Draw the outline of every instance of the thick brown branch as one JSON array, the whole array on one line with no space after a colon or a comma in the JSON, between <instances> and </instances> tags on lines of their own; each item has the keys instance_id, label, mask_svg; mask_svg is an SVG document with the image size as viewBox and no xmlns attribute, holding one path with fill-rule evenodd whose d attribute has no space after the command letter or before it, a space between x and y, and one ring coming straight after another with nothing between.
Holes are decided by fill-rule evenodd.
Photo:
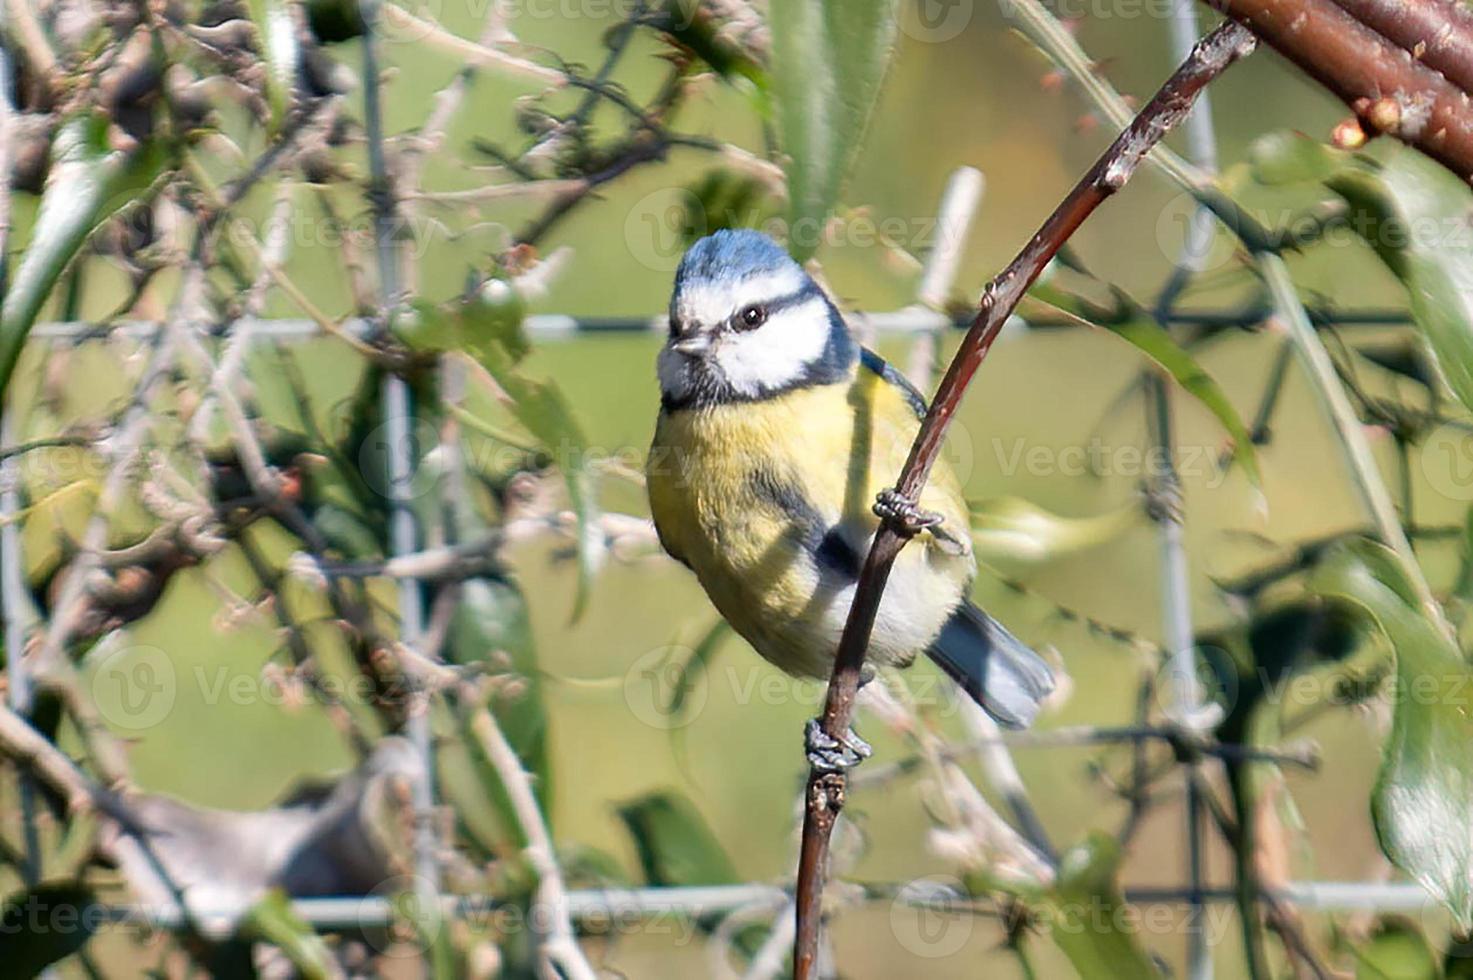
<instances>
[{"instance_id":1,"label":"thick brown branch","mask_svg":"<svg viewBox=\"0 0 1473 980\"><path fill-rule=\"evenodd\" d=\"M988 285L974 321L937 392L897 484L900 492L914 500L926 481L962 395L1008 317L1050 259L1094 209L1126 183L1148 151L1185 117L1200 91L1229 66L1254 48L1251 34L1234 23L1224 24L1207 36L1070 193L1008 267ZM839 648L821 722L828 735L841 738L850 725L860 673L877 609L891 566L906 541L893 521L884 521L865 562ZM812 771L809 776L796 897L797 924L794 959L796 980L813 978L816 964L824 873L831 830L845 801L846 780L843 774Z\"/></svg>"},{"instance_id":2,"label":"thick brown branch","mask_svg":"<svg viewBox=\"0 0 1473 980\"><path fill-rule=\"evenodd\" d=\"M1466 180L1473 177L1473 105L1468 94L1443 75L1362 22L1332 0L1207 0L1209 5L1241 23L1339 97L1355 112L1369 132L1389 134L1423 151ZM1397 35L1411 36L1403 17L1388 15L1381 17ZM1384 3L1356 0L1356 5L1383 7ZM1434 5L1427 0L1420 0L1411 7Z\"/></svg>"},{"instance_id":3,"label":"thick brown branch","mask_svg":"<svg viewBox=\"0 0 1473 980\"><path fill-rule=\"evenodd\" d=\"M1473 93L1473 12L1459 0L1335 0L1338 4L1357 19L1413 55L1415 59L1441 73L1465 91Z\"/></svg>"}]
</instances>

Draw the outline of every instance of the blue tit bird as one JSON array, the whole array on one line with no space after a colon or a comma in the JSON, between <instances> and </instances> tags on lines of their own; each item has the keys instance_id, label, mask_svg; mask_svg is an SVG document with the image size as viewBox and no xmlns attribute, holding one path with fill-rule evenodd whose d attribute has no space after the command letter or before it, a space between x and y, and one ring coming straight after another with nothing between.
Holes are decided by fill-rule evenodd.
<instances>
[{"instance_id":1,"label":"blue tit bird","mask_svg":"<svg viewBox=\"0 0 1473 980\"><path fill-rule=\"evenodd\" d=\"M885 487L899 474L926 410L924 397L882 358L857 345L829 297L773 239L752 230L722 230L693 244L678 266L669 311L669 334L656 362L662 402L647 468L648 495L658 537L667 553L691 569L719 612L765 659L793 675L824 678L830 675L865 555L879 525L875 502L881 496L925 528L896 560L877 614L867 656L870 662L905 667L924 651L999 723L1012 729L1029 725L1055 682L1045 661L968 600L976 565L971 545L969 513L959 480L944 459L938 461L918 502L906 502ZM807 728L808 759L821 769L844 768L870 753L858 736L830 740L814 722Z\"/></svg>"}]
</instances>

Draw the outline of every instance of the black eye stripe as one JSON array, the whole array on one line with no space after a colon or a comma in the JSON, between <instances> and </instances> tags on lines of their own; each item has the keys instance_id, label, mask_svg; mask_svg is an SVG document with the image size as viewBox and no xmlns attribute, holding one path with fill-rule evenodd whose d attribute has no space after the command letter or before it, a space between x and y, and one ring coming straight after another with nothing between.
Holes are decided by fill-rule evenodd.
<instances>
[{"instance_id":1,"label":"black eye stripe","mask_svg":"<svg viewBox=\"0 0 1473 980\"><path fill-rule=\"evenodd\" d=\"M789 308L800 305L822 294L816 285L810 280L795 291L768 299L758 304L747 304L738 309L731 318L732 325L738 328L747 327L743 322L743 314L754 307L764 311L764 322L774 314Z\"/></svg>"}]
</instances>

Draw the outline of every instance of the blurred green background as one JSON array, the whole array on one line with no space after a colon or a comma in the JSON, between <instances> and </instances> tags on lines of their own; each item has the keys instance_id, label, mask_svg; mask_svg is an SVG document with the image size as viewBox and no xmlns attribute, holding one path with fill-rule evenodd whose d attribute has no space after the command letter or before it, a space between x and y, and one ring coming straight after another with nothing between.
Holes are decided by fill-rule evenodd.
<instances>
[{"instance_id":1,"label":"blurred green background","mask_svg":"<svg viewBox=\"0 0 1473 980\"><path fill-rule=\"evenodd\" d=\"M570 623L573 565L540 545L516 553L516 572L529 598L552 722L558 841L606 849L634 869L634 851L613 812L619 801L671 787L692 799L746 879L781 882L793 869L802 723L816 712L822 688L778 676L737 639L725 641L687 723L673 731L645 709L652 651L697 641L716 617L690 574L663 558L608 563L583 618ZM988 186L956 280L957 295L970 297L1019 247L1111 136L991 4L977 3L960 34L936 44L905 36L845 202L922 228L955 166L980 168ZM167 650L181 679L176 707L160 725L132 735L133 770L142 786L214 807L267 806L297 779L348 765L343 745L321 714L263 704L207 703L196 676L256 675L277 643L265 625L221 625L217 600L198 572L185 572L133 640ZM1099 440L1110 459L1145 439L1138 356L1110 335L1071 330L1007 333L966 399L951 452L969 464L969 496L1015 495L1070 517L1106 513L1138 499L1137 475L1064 475L1008 466L1019 446L1061 450ZM1197 623L1205 627L1234 618L1211 581L1269 559L1280 548L1360 524L1360 512L1316 405L1292 368L1270 444L1262 450L1266 507L1239 472L1216 472L1224 433L1194 402L1178 396L1180 460L1198 460L1186 475L1186 521ZM1072 693L1041 725L1130 724L1136 685L1149 656L1059 615L1059 606L1154 641L1159 636L1158 543L1144 522L1107 544L1057 561L983 570L975 596L1023 639L1061 654ZM648 200L698 179L714 165L710 155L677 150L667 163L637 170L576 211L543 245L571 247L571 259L534 311L590 315L655 315L667 300L670 267L649 260ZM1292 856L1296 875L1348 880L1381 874L1367 807L1384 718L1363 711L1327 713L1303 732L1323 745L1322 771L1288 777L1313 852ZM540 341L530 364L567 392L594 446L637 459L648 445L658 401L653 372L656 337L626 335ZM1073 245L1095 273L1149 300L1180 249L1188 202L1148 168L1078 234ZM1224 168L1241 164L1254 137L1284 127L1323 137L1343 112L1268 51L1231 70L1210 92ZM922 968L934 978L1018 975L994 919L957 919L945 928L968 930L962 953L927 959L882 904L844 912L832 933L846 977L891 977ZM931 822L915 782L855 793L846 812L864 832L865 848L850 876L897 883L950 869L928 845ZM1059 843L1117 824L1125 810L1095 775L1099 748L1020 748L1016 759L1046 826ZM1088 10L1078 37L1119 90L1145 98L1173 64L1158 5L1119 2ZM426 211L457 233L423 244L421 293L444 299L537 209L512 203L469 220L454 207ZM471 139L514 142L514 102L528 87L484 73L427 173L428 189L474 188L485 178L464 165ZM913 301L915 272L879 246L840 243L819 252L829 284L850 309L890 310ZM1363 248L1342 243L1290 260L1299 284L1341 306L1401 304L1399 288ZM524 42L548 46L570 61L598 64L609 16L587 16L578 3L527 2L509 25ZM422 42L391 43L386 125L391 134L413 129L455 66ZM1281 338L1270 329L1222 336L1198 352L1245 418L1250 417ZM1155 808L1124 867L1126 886L1173 886L1184 880L1184 831L1175 801ZM603 944L606 963L634 978L709 974L703 943L678 944L654 928ZM759 148L760 132L744 96L712 85L681 114L679 128ZM335 248L315 240L307 216L288 267L324 309L342 311L349 303ZM77 410L122 398L112 351L67 354L65 392ZM1229 308L1252 294L1252 282L1223 242L1188 307ZM352 366L331 343L313 341L301 354L324 407L346 395ZM657 45L640 40L619 78L634 93L646 92L663 73ZM1419 521L1458 523L1461 503L1438 494L1413 466ZM467 0L436 0L430 8L450 30L473 37L484 7ZM1237 930L1225 905L1211 915L1223 976L1239 976ZM1242 198L1272 224L1301 203L1241 181ZM122 280L91 276L82 312L96 317L115 306ZM1165 959L1179 965L1185 940L1174 920L1144 938ZM860 718L881 762L906 754L903 740ZM609 480L604 507L642 514L638 491ZM1038 944L1039 976L1069 976L1069 968L1049 944ZM1455 554L1426 549L1434 583L1450 575ZM36 378L63 355L32 348L25 363ZM908 341L882 340L880 351L904 365ZM1211 852L1212 880L1228 882L1228 855ZM271 198L262 188L245 210L262 218ZM1387 473L1396 473L1390 439L1377 442ZM277 292L268 314L301 315ZM18 202L21 242L34 202ZM354 44L334 54L358 71ZM1390 377L1369 376L1368 388L1389 389ZM346 213L363 213L362 199L343 199ZM1003 586L1004 577L1026 583L1027 595Z\"/></svg>"}]
</instances>

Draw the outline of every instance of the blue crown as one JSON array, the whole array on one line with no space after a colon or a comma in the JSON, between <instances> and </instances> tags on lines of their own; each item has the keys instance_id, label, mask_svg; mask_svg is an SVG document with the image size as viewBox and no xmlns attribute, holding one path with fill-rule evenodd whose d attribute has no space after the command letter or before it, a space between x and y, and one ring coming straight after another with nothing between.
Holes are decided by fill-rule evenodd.
<instances>
[{"instance_id":1,"label":"blue crown","mask_svg":"<svg viewBox=\"0 0 1473 980\"><path fill-rule=\"evenodd\" d=\"M734 280L797 266L785 250L766 234L750 229L722 229L695 242L684 255L676 272L675 283L677 288L688 283Z\"/></svg>"}]
</instances>

